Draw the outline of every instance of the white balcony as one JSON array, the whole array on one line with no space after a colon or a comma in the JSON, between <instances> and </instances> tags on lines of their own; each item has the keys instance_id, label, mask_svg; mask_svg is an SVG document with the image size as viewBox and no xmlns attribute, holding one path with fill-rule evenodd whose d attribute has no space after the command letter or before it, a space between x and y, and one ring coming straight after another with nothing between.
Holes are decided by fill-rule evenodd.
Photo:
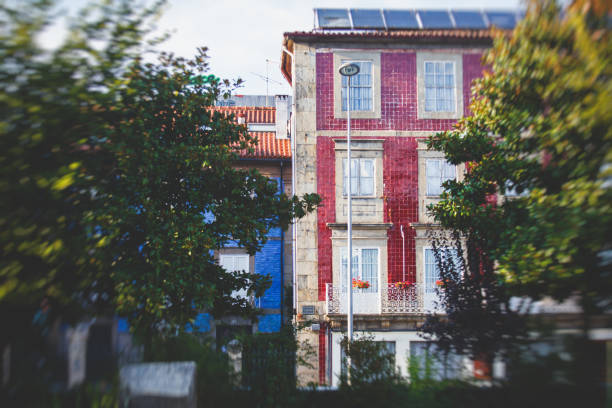
<instances>
[{"instance_id":1,"label":"white balcony","mask_svg":"<svg viewBox=\"0 0 612 408\"><path fill-rule=\"evenodd\" d=\"M415 283L405 288L396 287L396 283L389 283L379 288L378 291L365 290L353 288L353 314L385 314L389 313L414 314L422 314L426 313L441 312L436 307L436 302L437 298L436 291L431 288L426 288L424 284ZM328 283L326 286L326 300L327 314L347 314L347 292L345 287Z\"/></svg>"}]
</instances>

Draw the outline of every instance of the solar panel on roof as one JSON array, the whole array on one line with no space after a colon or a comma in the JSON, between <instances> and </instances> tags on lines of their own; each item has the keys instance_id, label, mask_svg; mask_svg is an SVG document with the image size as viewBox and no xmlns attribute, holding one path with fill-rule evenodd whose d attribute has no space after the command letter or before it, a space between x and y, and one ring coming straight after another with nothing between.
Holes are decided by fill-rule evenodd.
<instances>
[{"instance_id":1,"label":"solar panel on roof","mask_svg":"<svg viewBox=\"0 0 612 408\"><path fill-rule=\"evenodd\" d=\"M480 12L472 11L451 11L455 21L455 28L478 29L487 29L483 16Z\"/></svg>"},{"instance_id":2,"label":"solar panel on roof","mask_svg":"<svg viewBox=\"0 0 612 408\"><path fill-rule=\"evenodd\" d=\"M392 29L418 29L419 25L416 16L416 12L408 10L385 10L383 11L387 26L387 28Z\"/></svg>"},{"instance_id":3,"label":"solar panel on roof","mask_svg":"<svg viewBox=\"0 0 612 408\"><path fill-rule=\"evenodd\" d=\"M351 28L350 20L348 14L348 10L344 9L316 9L318 19L318 23L319 27L324 28Z\"/></svg>"},{"instance_id":4,"label":"solar panel on roof","mask_svg":"<svg viewBox=\"0 0 612 408\"><path fill-rule=\"evenodd\" d=\"M485 12L488 20L489 20L490 26L495 26L499 28L506 29L513 29L516 24L516 18L515 13L511 12Z\"/></svg>"},{"instance_id":5,"label":"solar panel on roof","mask_svg":"<svg viewBox=\"0 0 612 408\"><path fill-rule=\"evenodd\" d=\"M449 13L446 11L420 10L419 9L418 13L424 28L429 29L440 29L453 28L452 22L450 18Z\"/></svg>"},{"instance_id":6,"label":"solar panel on roof","mask_svg":"<svg viewBox=\"0 0 612 408\"><path fill-rule=\"evenodd\" d=\"M352 18L353 28L379 28L384 29L385 27L380 10L356 9L350 10Z\"/></svg>"}]
</instances>

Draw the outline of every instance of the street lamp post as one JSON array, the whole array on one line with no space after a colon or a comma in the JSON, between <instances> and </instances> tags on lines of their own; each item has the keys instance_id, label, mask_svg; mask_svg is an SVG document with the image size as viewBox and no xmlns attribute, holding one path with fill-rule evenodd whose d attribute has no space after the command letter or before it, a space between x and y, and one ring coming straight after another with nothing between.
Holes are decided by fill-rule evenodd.
<instances>
[{"instance_id":1,"label":"street lamp post","mask_svg":"<svg viewBox=\"0 0 612 408\"><path fill-rule=\"evenodd\" d=\"M339 68L340 75L347 77L348 82L347 87L347 164L348 168L347 193L347 204L348 208L347 221L347 300L347 335L349 348L353 338L353 319L352 262L352 180L351 169L352 165L351 160L351 120L350 116L351 108L350 92L351 88L351 77L359 73L359 66L353 63L344 63ZM350 382L350 367L351 365L350 358L347 354L347 375Z\"/></svg>"}]
</instances>

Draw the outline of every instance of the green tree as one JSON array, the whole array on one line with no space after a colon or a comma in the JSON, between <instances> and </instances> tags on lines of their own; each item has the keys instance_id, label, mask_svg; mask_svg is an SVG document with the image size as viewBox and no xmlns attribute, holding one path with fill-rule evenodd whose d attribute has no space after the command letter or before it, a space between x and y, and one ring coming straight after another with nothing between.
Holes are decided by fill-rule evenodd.
<instances>
[{"instance_id":1,"label":"green tree","mask_svg":"<svg viewBox=\"0 0 612 408\"><path fill-rule=\"evenodd\" d=\"M265 289L266 277L228 274L215 263L211 252L233 241L253 253L265 240L266 231L275 226L286 227L291 217L300 217L318 203L318 196L289 199L257 171L233 169L238 153L252 148L258 142L249 136L245 127L210 110L215 100L229 94L239 83L216 78L203 84L190 84L189 78L208 71L204 48L191 61L151 51L160 39L149 40L161 2L142 9L126 0L107 1L85 8L73 22L65 41L54 50L44 50L37 41L54 20L54 1L32 0L24 4L0 3L0 161L3 170L0 176L0 324L0 346L11 343L14 352L22 346L24 355L39 358L31 350L44 351L43 343L29 344L29 339L42 339L51 325L59 319L72 322L85 315L117 313L127 316L135 328L144 333L183 330L199 312L254 314L249 303L231 296L232 291L245 288L256 294Z\"/></svg>"},{"instance_id":2,"label":"green tree","mask_svg":"<svg viewBox=\"0 0 612 408\"><path fill-rule=\"evenodd\" d=\"M176 332L193 320L199 311L206 310L217 316L228 314L253 315L256 311L247 299L231 295L237 289L248 289L250 294L261 296L268 285L266 275L228 274L215 262L213 251L233 243L253 254L267 240L266 234L273 227L286 228L292 217L301 217L318 203L317 195L308 195L302 200L279 194L277 184L253 169L237 169L234 165L241 151L251 149L258 142L250 136L245 127L211 108L215 100L232 89L232 84L214 79L203 84L194 84L191 79L208 71L204 49L200 53L192 61L162 53L159 63L153 64L136 60L126 72L124 84L117 89L118 98L111 108L114 121L96 147L103 153L99 155L109 166L98 166L108 175L98 177L96 208L93 224L98 225L104 264L109 264L117 296L117 312L129 317L132 323L148 337L152 331Z\"/></svg>"},{"instance_id":3,"label":"green tree","mask_svg":"<svg viewBox=\"0 0 612 408\"><path fill-rule=\"evenodd\" d=\"M612 156L612 44L605 5L599 3L594 11L588 2L575 3L562 13L554 1L532 1L526 16L510 36L499 33L484 60L488 72L474 84L471 108L472 116L461 119L454 130L437 135L429 140L429 148L444 151L451 164L467 163L468 169L463 182L448 181L440 202L429 209L442 226L455 232L476 251L480 261L468 268L468 276L491 275L480 279L495 287L504 302L512 295L538 299L548 295L560 301L576 295L585 315L585 328L589 327L589 315L610 309L612 281L609 232L612 228L612 187L610 183ZM461 304L455 304L456 319L447 321L447 329L452 326L460 332ZM497 194L506 195L498 200Z\"/></svg>"},{"instance_id":4,"label":"green tree","mask_svg":"<svg viewBox=\"0 0 612 408\"><path fill-rule=\"evenodd\" d=\"M44 381L40 363L49 361L43 339L60 316L65 321L74 321L85 313L94 314L112 310L112 286L104 267L95 257L96 245L87 216L94 207L95 197L92 193L96 182L87 171L94 156L91 141L109 127L101 106L111 106L116 98L113 87L128 61L139 55L143 47L140 38L148 32L139 21L150 19L156 7L135 13L126 3L98 7L96 17L83 10L77 23L72 26L67 40L59 47L51 51L41 48L37 41L52 23L53 5L51 1L31 1L19 5L4 2L0 4L0 159L2 167L0 178L0 314L0 347L10 344L14 362L10 379L33 384L33 379ZM19 373L32 369L37 375Z\"/></svg>"},{"instance_id":5,"label":"green tree","mask_svg":"<svg viewBox=\"0 0 612 408\"><path fill-rule=\"evenodd\" d=\"M430 209L443 226L469 235L498 265L496 269L504 282L519 294L539 298L548 294L560 300L578 292L587 310L600 310L609 306L610 280L609 262L605 262L605 252L611 246L608 234L612 221L610 178L611 174L612 113L608 108L612 99L612 42L605 17L573 6L562 17L554 2L533 2L525 20L518 25L511 37L499 35L484 61L491 69L475 85L471 117L462 119L455 130L438 135L430 140L429 147L444 151L451 163L470 163L464 182L448 182L442 201ZM520 196L497 203L490 198L497 193L506 194L513 188Z\"/></svg>"}]
</instances>

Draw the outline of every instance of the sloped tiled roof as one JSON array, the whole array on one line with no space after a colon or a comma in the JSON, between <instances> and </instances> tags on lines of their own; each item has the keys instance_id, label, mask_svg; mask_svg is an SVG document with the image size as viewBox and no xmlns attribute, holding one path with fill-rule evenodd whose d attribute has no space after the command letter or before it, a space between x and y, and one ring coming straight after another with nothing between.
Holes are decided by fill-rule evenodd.
<instances>
[{"instance_id":1,"label":"sloped tiled roof","mask_svg":"<svg viewBox=\"0 0 612 408\"><path fill-rule=\"evenodd\" d=\"M245 151L240 153L240 157L244 159L263 160L268 160L272 159L279 160L291 159L290 139L278 139L275 132L263 131L249 131L249 135L257 138L258 142L252 154ZM276 107L256 107L248 106L232 107L216 106L211 108L212 109L228 116L232 114L236 117L244 116L246 120L246 124L268 124L272 125L276 123Z\"/></svg>"},{"instance_id":2,"label":"sloped tiled roof","mask_svg":"<svg viewBox=\"0 0 612 408\"><path fill-rule=\"evenodd\" d=\"M247 123L257 123L274 124L276 121L276 107L248 107L244 106L238 107L231 107L215 106L214 110L227 115L233 114L237 117L244 116Z\"/></svg>"},{"instance_id":3,"label":"sloped tiled roof","mask_svg":"<svg viewBox=\"0 0 612 408\"><path fill-rule=\"evenodd\" d=\"M258 143L254 148L255 152L251 153L244 152L240 154L242 158L255 159L291 159L290 139L277 139L275 132L249 132L249 135L258 139Z\"/></svg>"},{"instance_id":4,"label":"sloped tiled roof","mask_svg":"<svg viewBox=\"0 0 612 408\"><path fill-rule=\"evenodd\" d=\"M497 32L511 33L507 30L496 31L489 29L411 29L409 30L321 30L288 32L284 33L283 46L290 52L294 52L294 41L323 42L336 41L366 43L379 43L383 49L386 42L434 45L439 44L449 45L454 44L468 44L490 46ZM292 85L291 60L288 53L281 51L281 72L288 82Z\"/></svg>"},{"instance_id":5,"label":"sloped tiled roof","mask_svg":"<svg viewBox=\"0 0 612 408\"><path fill-rule=\"evenodd\" d=\"M350 38L366 39L369 38L380 40L381 39L438 39L443 38L472 39L476 40L481 39L491 40L493 37L493 32L489 29L414 29L410 30L395 30L391 31L377 30L336 30L288 32L284 34L285 38L294 39L327 39Z\"/></svg>"}]
</instances>

